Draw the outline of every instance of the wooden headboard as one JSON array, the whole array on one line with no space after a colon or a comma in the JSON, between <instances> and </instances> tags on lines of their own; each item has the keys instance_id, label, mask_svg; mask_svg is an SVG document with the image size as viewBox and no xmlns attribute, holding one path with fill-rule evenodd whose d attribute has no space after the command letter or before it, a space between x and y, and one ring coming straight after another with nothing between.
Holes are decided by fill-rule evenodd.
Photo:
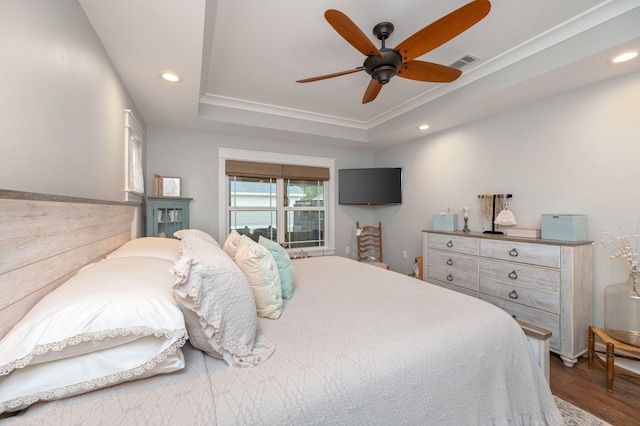
<instances>
[{"instance_id":1,"label":"wooden headboard","mask_svg":"<svg viewBox=\"0 0 640 426\"><path fill-rule=\"evenodd\" d=\"M135 213L137 204L104 201L21 192L0 189L0 339L4 336L22 316L42 298L76 273L82 266L100 259L113 250L132 238Z\"/></svg>"}]
</instances>

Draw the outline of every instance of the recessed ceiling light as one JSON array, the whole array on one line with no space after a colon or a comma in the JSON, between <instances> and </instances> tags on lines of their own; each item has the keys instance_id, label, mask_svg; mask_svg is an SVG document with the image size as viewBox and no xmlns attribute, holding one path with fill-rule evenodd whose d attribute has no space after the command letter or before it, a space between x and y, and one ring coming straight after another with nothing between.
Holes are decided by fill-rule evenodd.
<instances>
[{"instance_id":1,"label":"recessed ceiling light","mask_svg":"<svg viewBox=\"0 0 640 426\"><path fill-rule=\"evenodd\" d=\"M426 130L429 129L429 125L427 124L423 124L419 126L418 125L418 129L424 131L422 130Z\"/></svg>"},{"instance_id":2,"label":"recessed ceiling light","mask_svg":"<svg viewBox=\"0 0 640 426\"><path fill-rule=\"evenodd\" d=\"M178 82L182 81L182 78L177 74L173 72L164 72L160 75L163 80L170 82Z\"/></svg>"},{"instance_id":3,"label":"recessed ceiling light","mask_svg":"<svg viewBox=\"0 0 640 426\"><path fill-rule=\"evenodd\" d=\"M638 56L638 51L630 51L618 55L612 59L613 64L614 63L618 63L625 62L629 60L633 59Z\"/></svg>"}]
</instances>

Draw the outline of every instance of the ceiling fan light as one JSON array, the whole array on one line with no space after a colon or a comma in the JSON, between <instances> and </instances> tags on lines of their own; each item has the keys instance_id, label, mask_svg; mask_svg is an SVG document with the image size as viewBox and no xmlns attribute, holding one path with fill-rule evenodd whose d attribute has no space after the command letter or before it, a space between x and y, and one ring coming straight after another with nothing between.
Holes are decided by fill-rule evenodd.
<instances>
[{"instance_id":1,"label":"ceiling fan light","mask_svg":"<svg viewBox=\"0 0 640 426\"><path fill-rule=\"evenodd\" d=\"M372 77L377 80L379 84L383 85L389 82L391 78L395 75L396 71L395 67L391 65L383 65L374 70Z\"/></svg>"}]
</instances>

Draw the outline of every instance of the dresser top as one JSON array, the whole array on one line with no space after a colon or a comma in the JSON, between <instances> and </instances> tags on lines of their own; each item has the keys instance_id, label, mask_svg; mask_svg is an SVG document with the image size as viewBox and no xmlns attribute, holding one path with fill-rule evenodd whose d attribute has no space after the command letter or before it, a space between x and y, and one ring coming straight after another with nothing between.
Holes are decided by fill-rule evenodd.
<instances>
[{"instance_id":1,"label":"dresser top","mask_svg":"<svg viewBox=\"0 0 640 426\"><path fill-rule=\"evenodd\" d=\"M463 237L469 237L486 239L504 241L512 241L529 243L550 245L569 246L593 245L593 241L565 241L534 238L512 237L506 236L506 234L487 234L476 232L467 232L457 231L453 232L445 231L423 230L423 232L435 234L447 235Z\"/></svg>"}]
</instances>

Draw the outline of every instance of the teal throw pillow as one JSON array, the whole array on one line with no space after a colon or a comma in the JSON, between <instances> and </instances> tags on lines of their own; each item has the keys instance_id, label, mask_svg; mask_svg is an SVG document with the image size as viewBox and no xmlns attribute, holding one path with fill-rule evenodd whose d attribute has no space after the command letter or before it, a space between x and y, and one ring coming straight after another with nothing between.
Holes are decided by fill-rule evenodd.
<instances>
[{"instance_id":1,"label":"teal throw pillow","mask_svg":"<svg viewBox=\"0 0 640 426\"><path fill-rule=\"evenodd\" d=\"M293 291L293 268L288 254L285 249L275 242L269 239L259 236L259 244L266 248L273 256L276 262L281 281L282 291L282 297L286 299L291 299Z\"/></svg>"}]
</instances>

